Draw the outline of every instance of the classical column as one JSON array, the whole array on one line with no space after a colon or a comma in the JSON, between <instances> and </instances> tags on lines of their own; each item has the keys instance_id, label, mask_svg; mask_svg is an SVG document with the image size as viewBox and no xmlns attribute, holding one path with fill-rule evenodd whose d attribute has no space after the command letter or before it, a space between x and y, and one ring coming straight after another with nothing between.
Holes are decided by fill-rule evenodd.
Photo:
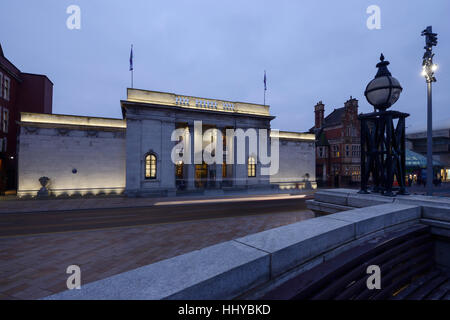
<instances>
[{"instance_id":1,"label":"classical column","mask_svg":"<svg viewBox=\"0 0 450 320\"><path fill-rule=\"evenodd\" d=\"M142 178L143 172L141 169L141 161L143 161L143 156L141 142L142 122L129 116L126 121L127 121L126 144L126 187L125 192L127 195L134 196L139 191L140 187L140 183Z\"/></svg>"},{"instance_id":2,"label":"classical column","mask_svg":"<svg viewBox=\"0 0 450 320\"><path fill-rule=\"evenodd\" d=\"M236 148L235 139L233 135L229 135L231 136L226 136L226 138L227 152L228 152L225 158L227 159L227 172L228 186L235 186L236 184ZM228 128L230 129L234 129L235 131L235 128ZM230 175L230 171L231 169L231 173Z\"/></svg>"},{"instance_id":3,"label":"classical column","mask_svg":"<svg viewBox=\"0 0 450 320\"><path fill-rule=\"evenodd\" d=\"M245 153L243 163L238 163L238 149L237 140L236 137L233 141L234 158L233 171L233 186L246 186L248 177L247 171L248 153L248 143L245 142L244 153ZM234 129L237 130L240 128L245 131L248 129L244 126L240 126L237 124ZM239 148L243 148L240 145ZM243 150L239 150L240 152ZM246 141L247 139L243 140Z\"/></svg>"},{"instance_id":4,"label":"classical column","mask_svg":"<svg viewBox=\"0 0 450 320\"><path fill-rule=\"evenodd\" d=\"M175 129L175 123L173 120L169 121L163 120L161 123L161 152L160 157L157 161L157 165L160 171L159 178L161 182L161 187L165 188L169 188L175 190L175 165L172 161L171 156L172 148L174 147L175 143L171 141L171 137L172 133Z\"/></svg>"},{"instance_id":5,"label":"classical column","mask_svg":"<svg viewBox=\"0 0 450 320\"><path fill-rule=\"evenodd\" d=\"M222 184L222 174L223 158L224 158L222 154L222 159L217 159L222 161L220 162L222 163L216 163L215 168L216 172L215 176L216 182L216 188L221 188ZM223 139L222 138L222 137L225 133L224 130L225 129L221 127L217 127L217 131L218 129L221 133L221 136L217 135L217 139ZM219 141L217 140L216 142L216 149L217 149L217 144ZM223 143L221 143L222 146L222 151L223 149ZM216 151L216 155L217 154L217 150Z\"/></svg>"},{"instance_id":6,"label":"classical column","mask_svg":"<svg viewBox=\"0 0 450 320\"><path fill-rule=\"evenodd\" d=\"M190 156L190 164L186 164L187 170L187 182L186 180L188 190L192 190L195 189L195 174L194 153L194 126L193 124L189 124L188 129L188 135L187 143L190 144Z\"/></svg>"}]
</instances>

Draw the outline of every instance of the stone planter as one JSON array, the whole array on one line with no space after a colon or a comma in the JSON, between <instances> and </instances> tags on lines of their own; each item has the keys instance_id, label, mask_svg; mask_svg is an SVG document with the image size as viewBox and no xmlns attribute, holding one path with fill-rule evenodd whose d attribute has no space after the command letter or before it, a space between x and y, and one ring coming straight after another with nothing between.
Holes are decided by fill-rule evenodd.
<instances>
[{"instance_id":1,"label":"stone planter","mask_svg":"<svg viewBox=\"0 0 450 320\"><path fill-rule=\"evenodd\" d=\"M38 192L37 196L40 197L47 197L49 196L49 192L47 188L47 186L50 180L48 177L44 176L39 178L39 181L42 187L41 188Z\"/></svg>"}]
</instances>

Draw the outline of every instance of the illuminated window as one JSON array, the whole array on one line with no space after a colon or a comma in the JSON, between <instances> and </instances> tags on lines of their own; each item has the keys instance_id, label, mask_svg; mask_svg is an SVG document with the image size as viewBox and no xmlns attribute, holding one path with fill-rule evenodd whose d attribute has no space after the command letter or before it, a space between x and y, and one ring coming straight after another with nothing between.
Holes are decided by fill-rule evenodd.
<instances>
[{"instance_id":1,"label":"illuminated window","mask_svg":"<svg viewBox=\"0 0 450 320\"><path fill-rule=\"evenodd\" d=\"M248 177L256 177L256 161L254 157L249 157L248 162Z\"/></svg>"},{"instance_id":2,"label":"illuminated window","mask_svg":"<svg viewBox=\"0 0 450 320\"><path fill-rule=\"evenodd\" d=\"M338 158L340 157L339 146L340 145L332 145L332 154L334 158Z\"/></svg>"},{"instance_id":3,"label":"illuminated window","mask_svg":"<svg viewBox=\"0 0 450 320\"><path fill-rule=\"evenodd\" d=\"M4 78L3 95L4 99L9 101L10 95L10 80L9 78L5 76Z\"/></svg>"},{"instance_id":4,"label":"illuminated window","mask_svg":"<svg viewBox=\"0 0 450 320\"><path fill-rule=\"evenodd\" d=\"M226 178L227 176L227 165L225 161L224 161L222 165L222 178Z\"/></svg>"},{"instance_id":5,"label":"illuminated window","mask_svg":"<svg viewBox=\"0 0 450 320\"><path fill-rule=\"evenodd\" d=\"M176 163L175 170L176 179L183 179L183 173L184 163L181 161L179 161Z\"/></svg>"},{"instance_id":6,"label":"illuminated window","mask_svg":"<svg viewBox=\"0 0 450 320\"><path fill-rule=\"evenodd\" d=\"M145 158L145 178L148 179L156 179L156 172L157 160L156 155L152 154L148 154Z\"/></svg>"}]
</instances>

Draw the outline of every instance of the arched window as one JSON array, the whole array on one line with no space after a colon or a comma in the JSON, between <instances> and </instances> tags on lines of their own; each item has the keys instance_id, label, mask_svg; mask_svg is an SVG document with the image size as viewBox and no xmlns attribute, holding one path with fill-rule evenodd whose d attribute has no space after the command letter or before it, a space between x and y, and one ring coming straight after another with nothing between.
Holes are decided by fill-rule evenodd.
<instances>
[{"instance_id":1,"label":"arched window","mask_svg":"<svg viewBox=\"0 0 450 320\"><path fill-rule=\"evenodd\" d=\"M248 159L248 177L256 177L256 159L254 157L250 156Z\"/></svg>"},{"instance_id":2,"label":"arched window","mask_svg":"<svg viewBox=\"0 0 450 320\"><path fill-rule=\"evenodd\" d=\"M152 154L147 154L145 158L145 178L148 179L156 179L157 161L156 155Z\"/></svg>"}]
</instances>

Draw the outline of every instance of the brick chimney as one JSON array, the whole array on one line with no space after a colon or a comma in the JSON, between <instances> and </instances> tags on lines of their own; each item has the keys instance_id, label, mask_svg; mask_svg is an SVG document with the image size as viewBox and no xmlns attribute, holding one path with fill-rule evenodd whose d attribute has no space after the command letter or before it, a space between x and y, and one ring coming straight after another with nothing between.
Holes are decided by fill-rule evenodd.
<instances>
[{"instance_id":1,"label":"brick chimney","mask_svg":"<svg viewBox=\"0 0 450 320\"><path fill-rule=\"evenodd\" d=\"M321 100L315 105L314 109L315 115L315 128L321 128L323 124L324 120L324 105Z\"/></svg>"},{"instance_id":2,"label":"brick chimney","mask_svg":"<svg viewBox=\"0 0 450 320\"><path fill-rule=\"evenodd\" d=\"M350 96L350 99L345 102L344 107L345 105L346 112L350 112L356 114L358 113L358 100Z\"/></svg>"}]
</instances>

